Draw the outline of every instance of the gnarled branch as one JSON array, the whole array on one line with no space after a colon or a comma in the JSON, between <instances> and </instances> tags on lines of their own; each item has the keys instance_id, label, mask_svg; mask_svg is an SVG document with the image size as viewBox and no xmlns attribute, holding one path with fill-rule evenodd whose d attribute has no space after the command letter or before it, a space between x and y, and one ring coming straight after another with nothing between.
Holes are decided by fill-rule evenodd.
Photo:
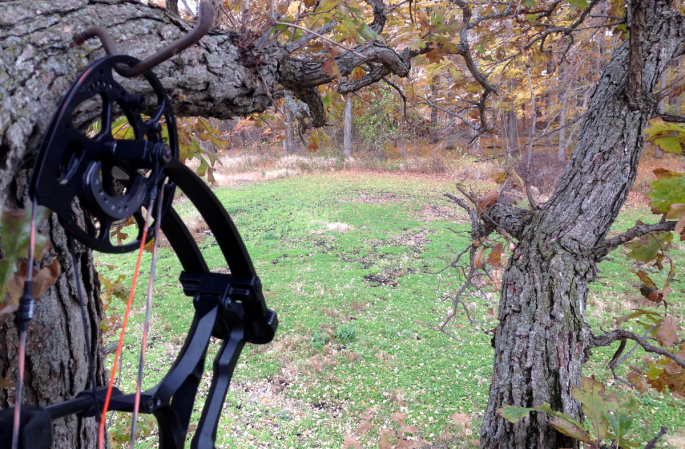
<instances>
[{"instance_id":1,"label":"gnarled branch","mask_svg":"<svg viewBox=\"0 0 685 449\"><path fill-rule=\"evenodd\" d=\"M380 34L384 28L387 18L384 4L382 0L364 0L372 9L374 18L373 22L369 26L376 34Z\"/></svg>"},{"instance_id":2,"label":"gnarled branch","mask_svg":"<svg viewBox=\"0 0 685 449\"><path fill-rule=\"evenodd\" d=\"M659 232L673 231L677 222L675 221L667 221L662 223L637 225L620 235L610 239L603 240L592 250L598 259L603 257L619 246L642 236Z\"/></svg>"},{"instance_id":3,"label":"gnarled branch","mask_svg":"<svg viewBox=\"0 0 685 449\"><path fill-rule=\"evenodd\" d=\"M587 348L589 349L608 346L617 341L626 340L626 339L634 341L640 345L645 351L661 355L667 357L683 368L685 369L685 360L681 359L678 355L657 346L655 346L649 343L646 338L632 332L622 329L617 329L601 335L591 335Z\"/></svg>"}]
</instances>

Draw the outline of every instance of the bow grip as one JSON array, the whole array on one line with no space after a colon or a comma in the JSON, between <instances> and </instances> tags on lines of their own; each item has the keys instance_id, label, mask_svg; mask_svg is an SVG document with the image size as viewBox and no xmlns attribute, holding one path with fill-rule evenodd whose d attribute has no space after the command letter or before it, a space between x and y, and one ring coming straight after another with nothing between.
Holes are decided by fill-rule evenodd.
<instances>
[{"instance_id":1,"label":"bow grip","mask_svg":"<svg viewBox=\"0 0 685 449\"><path fill-rule=\"evenodd\" d=\"M238 277L231 274L209 272L205 273L191 273L183 271L179 279L187 296L197 297L200 295L217 296L221 312L217 317L212 336L221 339L230 326L228 316L235 302L241 303L245 313L245 336L247 342L255 344L265 344L272 341L278 326L278 320L276 312L267 308L262 291L262 285L258 276L244 277Z\"/></svg>"}]
</instances>

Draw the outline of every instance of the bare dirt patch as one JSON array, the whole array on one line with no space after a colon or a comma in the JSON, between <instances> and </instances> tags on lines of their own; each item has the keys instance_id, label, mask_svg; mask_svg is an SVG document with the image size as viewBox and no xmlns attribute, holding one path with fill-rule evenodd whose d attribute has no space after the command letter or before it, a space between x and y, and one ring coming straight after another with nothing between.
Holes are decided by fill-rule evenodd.
<instances>
[{"instance_id":1,"label":"bare dirt patch","mask_svg":"<svg viewBox=\"0 0 685 449\"><path fill-rule=\"evenodd\" d=\"M345 223L337 222L333 223L328 223L326 228L330 231L338 232L340 233L344 233L354 229L352 226Z\"/></svg>"},{"instance_id":2,"label":"bare dirt patch","mask_svg":"<svg viewBox=\"0 0 685 449\"><path fill-rule=\"evenodd\" d=\"M420 248L431 242L425 237L435 233L435 231L425 229L416 233L409 233L394 237L392 239L384 241L375 241L374 246L391 246L404 246Z\"/></svg>"},{"instance_id":3,"label":"bare dirt patch","mask_svg":"<svg viewBox=\"0 0 685 449\"><path fill-rule=\"evenodd\" d=\"M421 215L425 221L429 221L443 219L453 221L466 221L465 214L458 214L453 207L447 206L442 206L428 205L421 211Z\"/></svg>"},{"instance_id":4,"label":"bare dirt patch","mask_svg":"<svg viewBox=\"0 0 685 449\"><path fill-rule=\"evenodd\" d=\"M395 280L394 276L390 273L382 272L383 273L372 274L364 276L364 279L372 284L372 285L377 286L385 285L388 286L395 287L399 284Z\"/></svg>"},{"instance_id":5,"label":"bare dirt patch","mask_svg":"<svg viewBox=\"0 0 685 449\"><path fill-rule=\"evenodd\" d=\"M416 272L415 270L411 269L406 269L404 270L394 270L386 271L374 274L365 275L364 279L370 283L375 287L384 286L396 287L399 284L396 280L408 274L412 274Z\"/></svg>"},{"instance_id":6,"label":"bare dirt patch","mask_svg":"<svg viewBox=\"0 0 685 449\"><path fill-rule=\"evenodd\" d=\"M338 201L341 202L364 203L365 204L379 204L396 203L402 201L402 200L399 196L392 194L369 195L365 193L359 193L357 197L340 198Z\"/></svg>"}]
</instances>

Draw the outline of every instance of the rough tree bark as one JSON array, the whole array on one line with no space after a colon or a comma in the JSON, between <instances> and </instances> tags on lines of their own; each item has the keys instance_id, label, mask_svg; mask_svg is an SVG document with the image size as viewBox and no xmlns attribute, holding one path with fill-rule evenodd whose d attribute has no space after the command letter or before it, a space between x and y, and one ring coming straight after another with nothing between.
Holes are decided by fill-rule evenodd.
<instances>
[{"instance_id":1,"label":"rough tree bark","mask_svg":"<svg viewBox=\"0 0 685 449\"><path fill-rule=\"evenodd\" d=\"M165 6L170 12L174 14L179 15L178 2L178 0L165 0Z\"/></svg>"},{"instance_id":2,"label":"rough tree bark","mask_svg":"<svg viewBox=\"0 0 685 449\"><path fill-rule=\"evenodd\" d=\"M523 233L503 277L495 339L494 371L481 434L481 447L494 449L577 448L579 443L555 431L541 414L533 414L514 425L498 416L497 410L504 405L531 407L546 401L556 410L580 419L581 409L570 393L573 387L579 386L583 362L587 355L589 330L585 318L587 286L595 277L597 261L592 249L601 244L624 202L635 179L643 144L642 130L653 115L656 105L651 93L671 58L679 55L685 31L683 18L670 8L670 2L661 0L645 2L633 0L630 47L627 42L615 50L593 92L587 117L572 156L551 199L537 211Z\"/></svg>"},{"instance_id":3,"label":"rough tree bark","mask_svg":"<svg viewBox=\"0 0 685 449\"><path fill-rule=\"evenodd\" d=\"M50 238L52 249L46 256L46 261L58 258L63 273L56 284L36 302L35 315L30 328L26 357L26 375L24 383L24 402L41 406L67 399L90 387L87 356L76 282L81 282L87 309L89 331L97 382L103 385L105 381L105 361L101 346L102 341L99 325L103 315L99 294L100 284L90 251L77 244L78 271L76 273L67 246L66 236L56 216L52 216L37 229ZM81 419L73 416L55 422L53 426L53 448L95 447L97 426L95 419ZM16 379L18 348L18 332L13 319L0 323L0 378ZM25 208L29 203L26 193L28 170L22 169L9 185L9 192L5 200L5 207L12 209L19 207ZM8 390L0 389L0 409L14 407L16 391L12 388Z\"/></svg>"}]
</instances>

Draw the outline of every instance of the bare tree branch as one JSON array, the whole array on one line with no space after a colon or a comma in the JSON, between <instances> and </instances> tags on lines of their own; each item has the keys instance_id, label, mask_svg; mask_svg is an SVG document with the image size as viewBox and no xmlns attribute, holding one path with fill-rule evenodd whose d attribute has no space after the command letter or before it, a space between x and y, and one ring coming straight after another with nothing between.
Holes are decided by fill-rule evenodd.
<instances>
[{"instance_id":1,"label":"bare tree branch","mask_svg":"<svg viewBox=\"0 0 685 449\"><path fill-rule=\"evenodd\" d=\"M285 45L286 52L292 53L304 47L312 40L331 31L337 25L337 21L331 21L315 31L313 31L300 38L296 41Z\"/></svg>"},{"instance_id":2,"label":"bare tree branch","mask_svg":"<svg viewBox=\"0 0 685 449\"><path fill-rule=\"evenodd\" d=\"M675 221L667 221L662 223L637 225L620 235L610 239L606 239L600 242L593 250L593 252L598 259L603 257L619 246L642 236L660 232L673 231L677 222Z\"/></svg>"},{"instance_id":3,"label":"bare tree branch","mask_svg":"<svg viewBox=\"0 0 685 449\"><path fill-rule=\"evenodd\" d=\"M299 29L308 32L309 34L324 40L329 43L338 47L344 50L352 53L364 59L364 55L358 53L353 49L339 43L325 36L314 31L308 29L304 27L291 23L282 22L276 21L275 24L281 26L291 27ZM250 1L246 0L244 1Z\"/></svg>"},{"instance_id":4,"label":"bare tree branch","mask_svg":"<svg viewBox=\"0 0 685 449\"><path fill-rule=\"evenodd\" d=\"M363 0L371 7L372 7L374 19L372 23L368 26L377 34L380 34L384 28L387 18L384 4L382 0Z\"/></svg>"},{"instance_id":5,"label":"bare tree branch","mask_svg":"<svg viewBox=\"0 0 685 449\"><path fill-rule=\"evenodd\" d=\"M685 116L683 115L674 114L666 113L661 113L657 116L662 118L665 122L680 123L685 123Z\"/></svg>"},{"instance_id":6,"label":"bare tree branch","mask_svg":"<svg viewBox=\"0 0 685 449\"><path fill-rule=\"evenodd\" d=\"M464 116L453 111L450 111L439 106L431 101L427 98L416 95L420 98L425 101L427 105L431 107L439 110L459 119L468 126L475 131L479 131L479 127L474 125L467 119Z\"/></svg>"},{"instance_id":7,"label":"bare tree branch","mask_svg":"<svg viewBox=\"0 0 685 449\"><path fill-rule=\"evenodd\" d=\"M645 351L661 355L670 359L683 368L685 368L685 360L682 359L677 355L671 352L650 344L646 338L629 331L622 329L615 329L600 336L591 335L590 340L588 345L588 349L608 346L617 341L626 340L626 339L634 341L640 345Z\"/></svg>"}]
</instances>

